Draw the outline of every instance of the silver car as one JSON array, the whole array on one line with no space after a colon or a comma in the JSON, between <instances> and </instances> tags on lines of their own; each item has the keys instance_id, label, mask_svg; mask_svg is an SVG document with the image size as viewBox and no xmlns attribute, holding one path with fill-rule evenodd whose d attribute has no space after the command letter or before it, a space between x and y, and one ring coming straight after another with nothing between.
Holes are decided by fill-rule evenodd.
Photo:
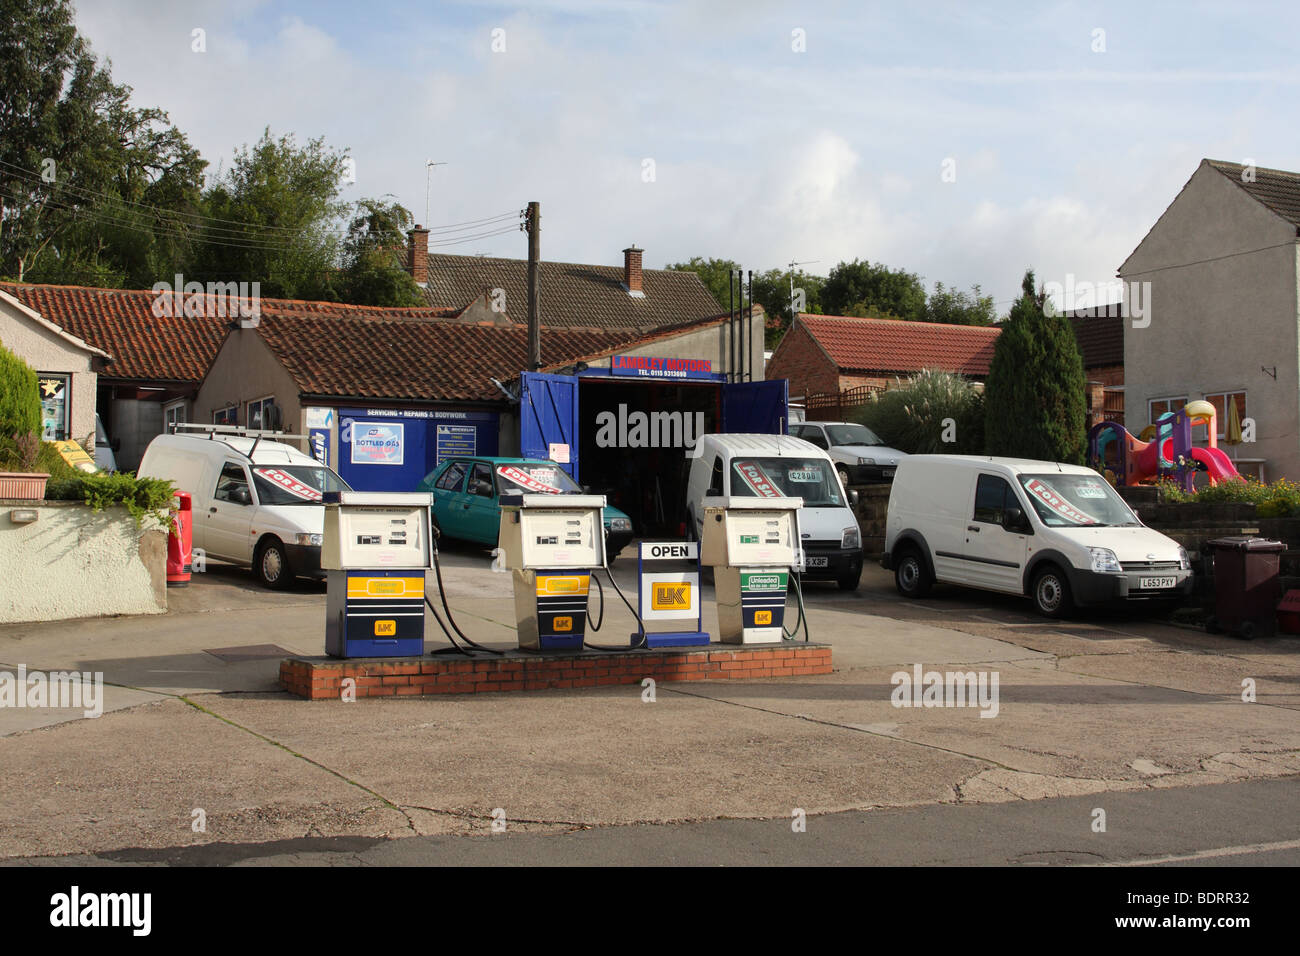
<instances>
[{"instance_id":1,"label":"silver car","mask_svg":"<svg viewBox=\"0 0 1300 956\"><path fill-rule=\"evenodd\" d=\"M870 429L859 423L806 421L801 423L791 423L789 433L828 451L834 462L841 481L846 489L851 485L892 480L900 460L908 456L904 453L889 447Z\"/></svg>"}]
</instances>

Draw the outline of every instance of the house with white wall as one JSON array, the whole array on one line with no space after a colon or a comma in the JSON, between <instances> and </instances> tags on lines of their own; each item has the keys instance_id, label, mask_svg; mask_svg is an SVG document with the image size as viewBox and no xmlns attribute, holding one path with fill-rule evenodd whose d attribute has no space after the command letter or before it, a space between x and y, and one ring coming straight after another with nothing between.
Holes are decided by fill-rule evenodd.
<instances>
[{"instance_id":1,"label":"house with white wall","mask_svg":"<svg viewBox=\"0 0 1300 956\"><path fill-rule=\"evenodd\" d=\"M95 425L97 377L110 355L44 317L0 288L0 343L36 370L42 414L42 437L46 440L77 440L93 454L96 430Z\"/></svg>"},{"instance_id":2,"label":"house with white wall","mask_svg":"<svg viewBox=\"0 0 1300 956\"><path fill-rule=\"evenodd\" d=\"M1196 399L1208 400L1217 408L1219 437L1224 436L1229 402L1235 403L1249 435L1248 419L1254 422L1254 441L1224 448L1243 473L1261 474L1267 481L1282 477L1300 480L1300 177L1298 173L1205 159L1119 270L1127 298L1142 294L1145 315L1130 319L1124 333L1125 424L1135 434L1161 414Z\"/></svg>"}]
</instances>

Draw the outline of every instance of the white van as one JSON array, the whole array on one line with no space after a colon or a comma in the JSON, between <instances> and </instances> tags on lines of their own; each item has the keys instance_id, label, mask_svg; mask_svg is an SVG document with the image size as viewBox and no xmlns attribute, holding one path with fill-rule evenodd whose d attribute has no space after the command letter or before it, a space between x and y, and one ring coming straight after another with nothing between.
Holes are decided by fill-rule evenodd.
<instances>
[{"instance_id":1,"label":"white van","mask_svg":"<svg viewBox=\"0 0 1300 956\"><path fill-rule=\"evenodd\" d=\"M936 581L1031 596L1040 612L1053 619L1067 615L1073 607L1129 600L1175 599L1189 594L1193 585L1188 555L1177 542L1145 526L1099 473L1081 466L1027 460L963 456L915 455L900 460L889 499L883 567L894 570L897 589L905 597L922 598Z\"/></svg>"},{"instance_id":2,"label":"white van","mask_svg":"<svg viewBox=\"0 0 1300 956\"><path fill-rule=\"evenodd\" d=\"M114 448L108 437L100 416L97 412L95 418L95 425L96 429L94 447L94 458L96 467L100 470L107 472L117 472L117 465Z\"/></svg>"},{"instance_id":3,"label":"white van","mask_svg":"<svg viewBox=\"0 0 1300 956\"><path fill-rule=\"evenodd\" d=\"M138 470L140 476L172 480L176 489L192 495L193 546L213 558L251 567L262 584L275 590L289 586L295 576L323 578L320 557L324 518L323 492L351 489L331 470L289 444L232 429L202 437L194 435L161 435L149 443Z\"/></svg>"},{"instance_id":4,"label":"white van","mask_svg":"<svg viewBox=\"0 0 1300 956\"><path fill-rule=\"evenodd\" d=\"M804 503L798 517L806 564L805 579L834 579L842 590L857 589L864 559L858 522L848 503L852 500L840 483L834 464L826 452L799 438L768 434L705 434L699 440L699 455L690 461L686 495L688 529L694 540L701 539L703 526L702 499L713 496L800 497Z\"/></svg>"}]
</instances>

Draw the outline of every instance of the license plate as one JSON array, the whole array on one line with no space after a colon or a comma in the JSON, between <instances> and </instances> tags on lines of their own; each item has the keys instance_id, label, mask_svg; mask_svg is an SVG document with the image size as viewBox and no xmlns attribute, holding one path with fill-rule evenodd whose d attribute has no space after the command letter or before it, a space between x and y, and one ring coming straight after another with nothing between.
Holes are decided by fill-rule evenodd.
<instances>
[{"instance_id":1,"label":"license plate","mask_svg":"<svg viewBox=\"0 0 1300 956\"><path fill-rule=\"evenodd\" d=\"M809 557L807 560L807 566L810 568L824 568L828 566L828 558L824 556L819 557Z\"/></svg>"},{"instance_id":2,"label":"license plate","mask_svg":"<svg viewBox=\"0 0 1300 956\"><path fill-rule=\"evenodd\" d=\"M1176 587L1176 578L1172 577L1145 577L1140 579L1139 586L1142 589L1167 589Z\"/></svg>"}]
</instances>

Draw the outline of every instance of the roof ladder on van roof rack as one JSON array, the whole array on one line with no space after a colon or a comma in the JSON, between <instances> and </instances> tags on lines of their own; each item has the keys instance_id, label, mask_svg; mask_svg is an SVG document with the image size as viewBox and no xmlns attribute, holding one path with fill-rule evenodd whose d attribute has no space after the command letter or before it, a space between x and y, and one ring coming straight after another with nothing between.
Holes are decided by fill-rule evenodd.
<instances>
[{"instance_id":1,"label":"roof ladder on van roof rack","mask_svg":"<svg viewBox=\"0 0 1300 956\"><path fill-rule=\"evenodd\" d=\"M173 435L181 429L206 432L210 441L219 434L234 437L254 437L253 446L246 452L240 452L251 461L260 442L264 437L273 436L278 439L303 439L311 436L303 434L290 434L279 430L255 429L244 426L189 423L173 423L172 428ZM222 441L234 450L239 450Z\"/></svg>"}]
</instances>

